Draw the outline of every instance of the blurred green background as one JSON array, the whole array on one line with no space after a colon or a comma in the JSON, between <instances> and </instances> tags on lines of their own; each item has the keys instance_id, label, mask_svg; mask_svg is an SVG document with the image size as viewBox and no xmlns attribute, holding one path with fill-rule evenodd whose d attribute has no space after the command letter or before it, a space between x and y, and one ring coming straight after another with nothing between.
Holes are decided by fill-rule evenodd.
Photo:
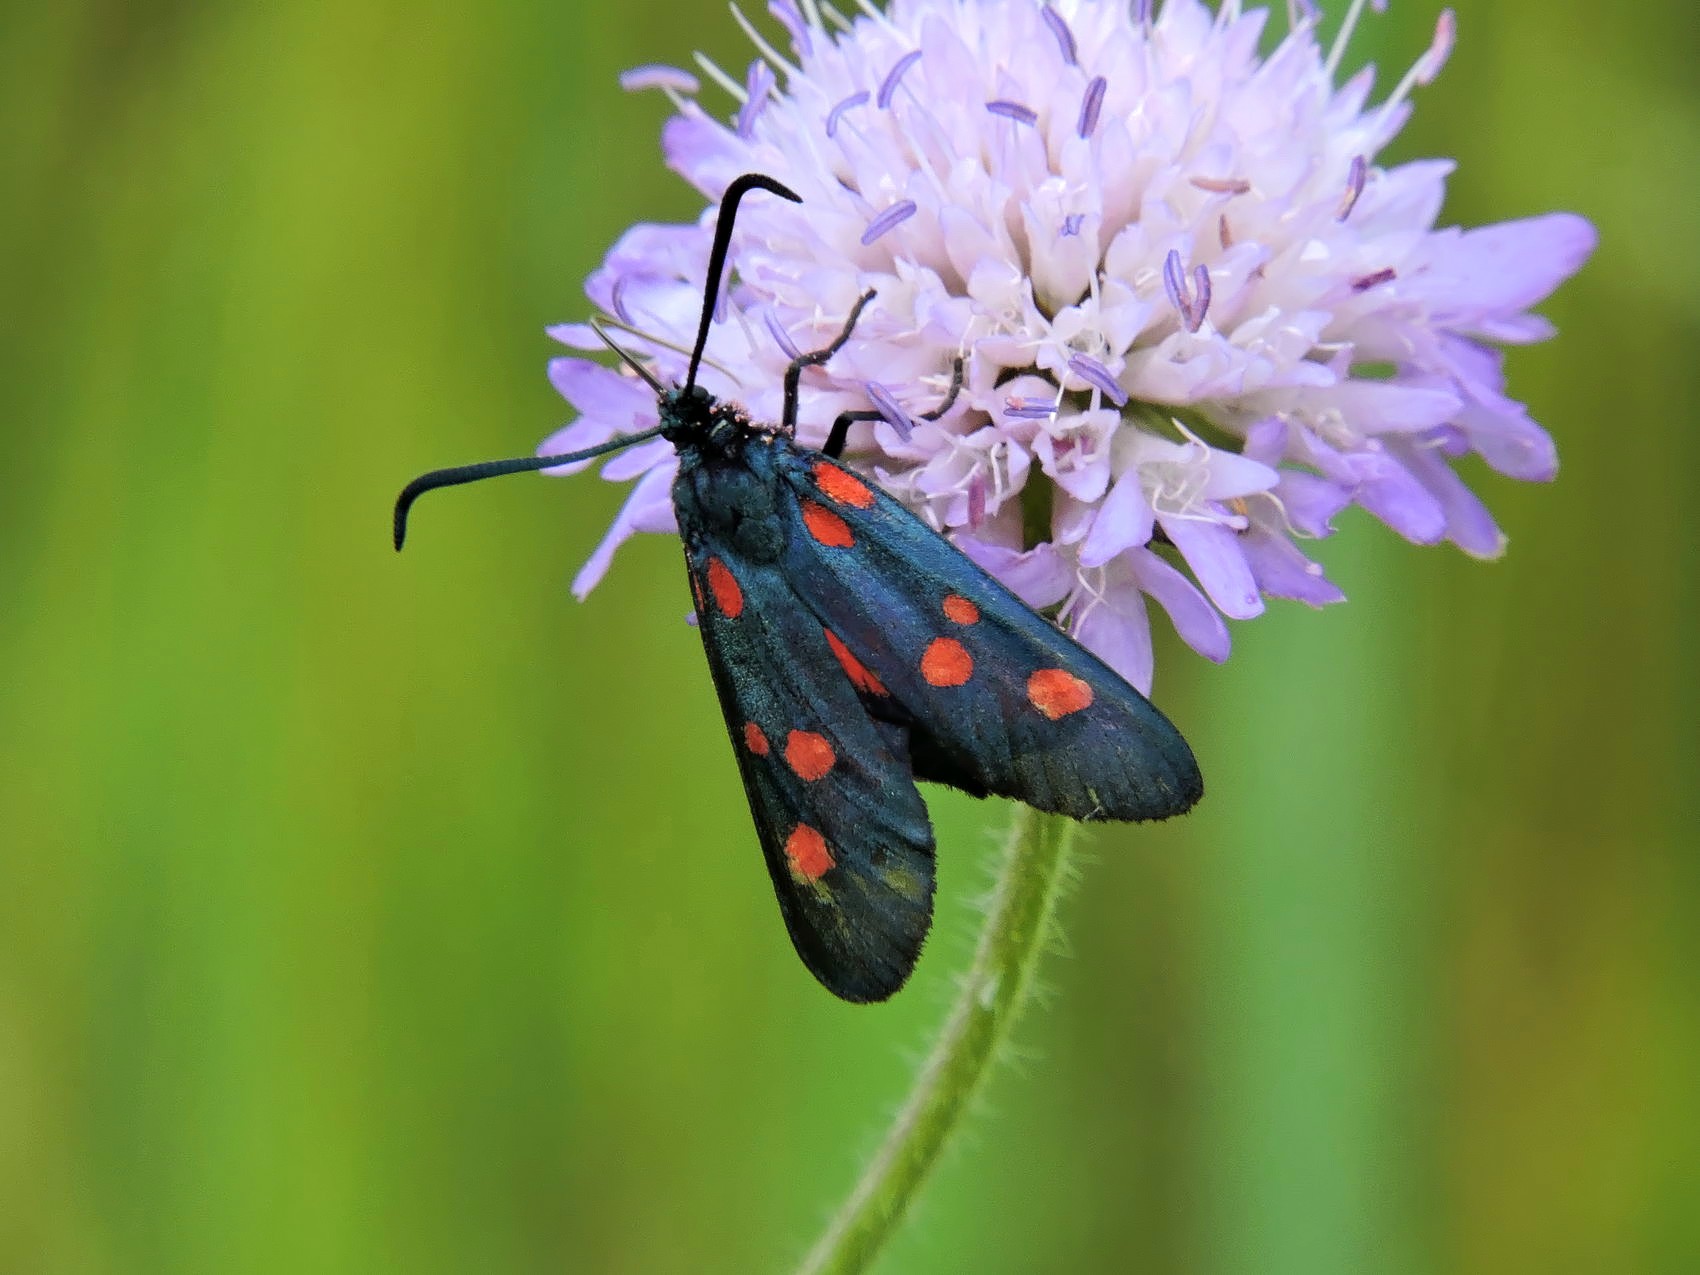
<instances>
[{"instance_id":1,"label":"blurred green background","mask_svg":"<svg viewBox=\"0 0 1700 1275\"><path fill-rule=\"evenodd\" d=\"M1000 811L937 793L943 904L936 937L910 990L873 1011L833 1002L792 957L763 874L686 607L675 544L645 537L583 607L565 589L621 499L607 484L518 480L435 504L407 558L387 547L388 504L401 480L431 465L524 452L567 416L544 379L545 323L583 317L582 279L626 224L694 216L698 202L655 158L663 100L618 92L619 68L706 51L741 66L747 46L718 7L652 0L611 5L56 1L0 9L0 290L11 313L0 354L6 480L0 518L0 1262L3 1272L773 1272L798 1257L878 1137L969 948ZM1700 612L1692 521L1700 302L1693 23L1672 0L1611 18L1583 0L1463 0L1457 53L1393 156L1457 155L1447 220L1471 224L1568 207L1597 220L1602 251L1549 308L1562 339L1512 356L1513 389L1557 435L1566 468L1551 488L1476 476L1513 540L1500 564L1409 547L1360 516L1322 554L1354 601L1324 614L1276 603L1220 669L1164 644L1157 692L1204 760L1211 798L1180 826L1097 834L1041 1013L883 1267L888 1272L1685 1272L1700 1269L1700 1056L1695 663L1679 636ZM1348 60L1402 69L1427 42L1435 7L1406 0L1363 27Z\"/></svg>"}]
</instances>

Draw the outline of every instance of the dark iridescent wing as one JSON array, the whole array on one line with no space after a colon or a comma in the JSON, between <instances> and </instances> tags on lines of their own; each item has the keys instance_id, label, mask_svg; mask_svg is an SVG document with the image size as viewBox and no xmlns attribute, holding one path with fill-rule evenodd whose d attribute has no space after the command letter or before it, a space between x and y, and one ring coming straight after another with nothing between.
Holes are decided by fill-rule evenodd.
<instances>
[{"instance_id":1,"label":"dark iridescent wing","mask_svg":"<svg viewBox=\"0 0 1700 1275\"><path fill-rule=\"evenodd\" d=\"M892 498L826 456L780 442L778 468L794 494L784 575L805 606L833 636L834 651L855 679L867 710L907 732L914 774L980 795L997 794L1080 819L1144 820L1181 814L1202 796L1202 780L1188 744L1161 713L1113 671L1025 604Z\"/></svg>"},{"instance_id":2,"label":"dark iridescent wing","mask_svg":"<svg viewBox=\"0 0 1700 1275\"><path fill-rule=\"evenodd\" d=\"M728 546L705 543L686 547L705 650L780 907L795 948L815 978L838 996L858 1003L886 999L902 985L914 966L931 922L935 850L930 825L905 752L866 712L809 609L799 603L779 563L758 564L738 557Z\"/></svg>"}]
</instances>

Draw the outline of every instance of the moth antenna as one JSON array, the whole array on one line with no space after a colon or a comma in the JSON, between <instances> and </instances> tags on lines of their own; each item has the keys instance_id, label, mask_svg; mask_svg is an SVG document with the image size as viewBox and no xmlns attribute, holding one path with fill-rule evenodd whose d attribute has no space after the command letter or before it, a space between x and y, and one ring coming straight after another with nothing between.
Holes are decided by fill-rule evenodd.
<instances>
[{"instance_id":1,"label":"moth antenna","mask_svg":"<svg viewBox=\"0 0 1700 1275\"><path fill-rule=\"evenodd\" d=\"M399 553L405 541L409 511L420 496L432 490L471 483L516 473L532 472L593 458L660 436L664 427L659 425L649 430L616 438L596 446L568 454L523 457L489 461L431 471L416 478L407 484L397 498L393 516L393 539L395 548Z\"/></svg>"},{"instance_id":2,"label":"moth antenna","mask_svg":"<svg viewBox=\"0 0 1700 1275\"><path fill-rule=\"evenodd\" d=\"M590 326L598 337L612 351L635 373L647 383L658 396L666 393L666 387L654 376L630 353L614 342L597 316L590 319Z\"/></svg>"},{"instance_id":3,"label":"moth antenna","mask_svg":"<svg viewBox=\"0 0 1700 1275\"><path fill-rule=\"evenodd\" d=\"M729 185L721 201L704 290L704 300L697 338L692 353L684 389L687 393L692 389L711 326L738 205L744 195L753 189L762 189L795 203L802 203L801 197L774 179L761 174L750 173L740 176Z\"/></svg>"}]
</instances>

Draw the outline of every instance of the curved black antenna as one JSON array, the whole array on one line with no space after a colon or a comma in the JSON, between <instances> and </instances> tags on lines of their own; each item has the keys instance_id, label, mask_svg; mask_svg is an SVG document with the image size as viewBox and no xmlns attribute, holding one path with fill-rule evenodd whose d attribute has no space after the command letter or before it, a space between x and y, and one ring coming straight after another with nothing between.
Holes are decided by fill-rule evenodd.
<instances>
[{"instance_id":1,"label":"curved black antenna","mask_svg":"<svg viewBox=\"0 0 1700 1275\"><path fill-rule=\"evenodd\" d=\"M399 552L405 541L409 511L419 497L432 490L475 482L515 473L533 472L600 456L660 436L664 427L658 427L635 434L618 437L600 445L572 453L489 461L428 472L409 482L396 499L393 518L394 548Z\"/></svg>"},{"instance_id":2,"label":"curved black antenna","mask_svg":"<svg viewBox=\"0 0 1700 1275\"><path fill-rule=\"evenodd\" d=\"M801 197L776 180L761 174L750 173L740 176L729 185L721 201L705 286L702 314L684 388L688 392L693 386L711 325L738 204L744 195L753 189L762 189L795 203L802 203Z\"/></svg>"}]
</instances>

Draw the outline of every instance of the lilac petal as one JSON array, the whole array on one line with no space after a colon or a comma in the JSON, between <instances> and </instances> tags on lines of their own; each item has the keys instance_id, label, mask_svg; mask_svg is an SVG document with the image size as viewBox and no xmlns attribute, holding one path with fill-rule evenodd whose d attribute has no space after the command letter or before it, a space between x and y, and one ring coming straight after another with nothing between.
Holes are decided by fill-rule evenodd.
<instances>
[{"instance_id":1,"label":"lilac petal","mask_svg":"<svg viewBox=\"0 0 1700 1275\"><path fill-rule=\"evenodd\" d=\"M1041 610L1058 604L1067 596L1074 582L1074 574L1052 543L1042 543L1025 552L989 543L967 534L958 534L952 540L963 553L1000 581L1030 607Z\"/></svg>"},{"instance_id":2,"label":"lilac petal","mask_svg":"<svg viewBox=\"0 0 1700 1275\"><path fill-rule=\"evenodd\" d=\"M549 379L558 393L583 415L601 417L616 423L615 431L624 428L624 422L636 414L653 415L654 399L646 387L632 377L625 376L602 364L583 359L564 357L551 360L548 366Z\"/></svg>"},{"instance_id":3,"label":"lilac petal","mask_svg":"<svg viewBox=\"0 0 1700 1275\"><path fill-rule=\"evenodd\" d=\"M1232 451L1209 447L1205 484L1198 494L1202 500L1220 501L1257 494L1270 490L1278 484L1281 475L1275 468Z\"/></svg>"},{"instance_id":4,"label":"lilac petal","mask_svg":"<svg viewBox=\"0 0 1700 1275\"><path fill-rule=\"evenodd\" d=\"M1154 674L1154 659L1148 614L1139 590L1131 582L1112 589L1103 599L1096 600L1070 629L1073 637L1143 694L1149 694Z\"/></svg>"},{"instance_id":5,"label":"lilac petal","mask_svg":"<svg viewBox=\"0 0 1700 1275\"><path fill-rule=\"evenodd\" d=\"M1247 619L1262 613L1264 606L1236 534L1221 524L1196 519L1159 516L1158 520L1189 566L1203 589L1222 612L1232 618Z\"/></svg>"},{"instance_id":6,"label":"lilac petal","mask_svg":"<svg viewBox=\"0 0 1700 1275\"><path fill-rule=\"evenodd\" d=\"M1401 465L1390 457L1382 455L1363 467L1365 475L1356 486L1353 495L1355 501L1412 543L1434 544L1445 538L1447 518L1434 496Z\"/></svg>"},{"instance_id":7,"label":"lilac petal","mask_svg":"<svg viewBox=\"0 0 1700 1275\"><path fill-rule=\"evenodd\" d=\"M1117 479L1098 509L1090 530L1081 545L1078 556L1082 566L1095 567L1104 565L1129 548L1145 545L1151 539L1155 515L1141 485L1139 471L1131 468Z\"/></svg>"},{"instance_id":8,"label":"lilac petal","mask_svg":"<svg viewBox=\"0 0 1700 1275\"><path fill-rule=\"evenodd\" d=\"M1231 639L1226 625L1216 610L1193 583L1160 556L1148 550L1139 550L1129 555L1135 576L1143 590L1157 600L1169 616L1179 636L1197 653L1217 663L1224 661L1230 653Z\"/></svg>"},{"instance_id":9,"label":"lilac petal","mask_svg":"<svg viewBox=\"0 0 1700 1275\"><path fill-rule=\"evenodd\" d=\"M636 485L602 541L573 580L571 592L582 601L605 574L618 547L636 531L663 533L677 531L671 495L671 484L677 468L675 464L667 463L650 470Z\"/></svg>"},{"instance_id":10,"label":"lilac petal","mask_svg":"<svg viewBox=\"0 0 1700 1275\"><path fill-rule=\"evenodd\" d=\"M1557 213L1436 236L1432 264L1417 293L1417 280L1411 280L1411 290L1436 304L1435 323L1467 322L1471 316L1523 311L1542 301L1563 281L1578 270L1597 245L1597 233L1589 221L1573 214Z\"/></svg>"},{"instance_id":11,"label":"lilac petal","mask_svg":"<svg viewBox=\"0 0 1700 1275\"><path fill-rule=\"evenodd\" d=\"M1301 532L1314 538L1325 538L1333 533L1332 519L1352 502L1351 492L1335 482L1303 471L1284 469L1274 493L1281 503L1289 522Z\"/></svg>"},{"instance_id":12,"label":"lilac petal","mask_svg":"<svg viewBox=\"0 0 1700 1275\"><path fill-rule=\"evenodd\" d=\"M1453 421L1464 433L1470 444L1494 470L1507 476L1528 481L1550 481L1556 477L1558 468L1556 449L1549 434L1528 416L1525 407L1511 400L1500 398L1501 407L1497 409L1478 402L1468 403Z\"/></svg>"},{"instance_id":13,"label":"lilac petal","mask_svg":"<svg viewBox=\"0 0 1700 1275\"><path fill-rule=\"evenodd\" d=\"M1319 565L1313 562L1286 536L1262 527L1253 527L1242 535L1242 548L1260 589L1266 595L1298 601L1318 607L1345 600L1345 594L1326 578Z\"/></svg>"},{"instance_id":14,"label":"lilac petal","mask_svg":"<svg viewBox=\"0 0 1700 1275\"><path fill-rule=\"evenodd\" d=\"M1497 558L1504 553L1506 539L1488 510L1445 460L1439 449L1420 445L1401 448L1403 463L1439 503L1446 516L1447 537L1467 553L1480 558Z\"/></svg>"}]
</instances>

